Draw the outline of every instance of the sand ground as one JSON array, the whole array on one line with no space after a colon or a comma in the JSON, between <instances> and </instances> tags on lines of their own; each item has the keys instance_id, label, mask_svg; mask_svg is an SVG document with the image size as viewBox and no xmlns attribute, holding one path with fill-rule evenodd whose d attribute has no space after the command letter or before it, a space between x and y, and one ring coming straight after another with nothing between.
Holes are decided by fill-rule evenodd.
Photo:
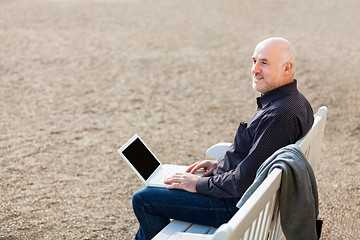
<instances>
[{"instance_id":1,"label":"sand ground","mask_svg":"<svg viewBox=\"0 0 360 240\"><path fill-rule=\"evenodd\" d=\"M282 36L291 41L298 51L297 76L300 90L307 96L315 111L324 104L329 108L328 118L317 175L320 201L320 217L324 220L323 239L356 239L360 236L359 145L360 124L359 87L359 30L360 20L357 0L332 0L216 1L212 0L182 1L160 0L155 1L123 0L0 0L0 239L132 239L137 229L137 222L131 210L131 195L143 185L116 152L117 148L136 132L140 134L161 160L166 163L187 164L203 159L205 150L218 141L232 141L239 122L249 120L256 108L255 97L259 96L251 87L251 55L257 43L267 37Z\"/></svg>"}]
</instances>

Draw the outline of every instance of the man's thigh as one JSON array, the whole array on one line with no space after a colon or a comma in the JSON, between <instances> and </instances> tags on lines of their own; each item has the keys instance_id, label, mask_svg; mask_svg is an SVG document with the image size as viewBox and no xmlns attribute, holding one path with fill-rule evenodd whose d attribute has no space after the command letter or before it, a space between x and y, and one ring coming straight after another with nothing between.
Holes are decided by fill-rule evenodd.
<instances>
[{"instance_id":1,"label":"man's thigh","mask_svg":"<svg viewBox=\"0 0 360 240\"><path fill-rule=\"evenodd\" d=\"M135 193L140 195L143 201L145 210L163 217L185 221L217 227L226 222L237 212L236 204L239 199L223 199L197 193L192 193L181 190L170 190L163 188L146 187Z\"/></svg>"}]
</instances>

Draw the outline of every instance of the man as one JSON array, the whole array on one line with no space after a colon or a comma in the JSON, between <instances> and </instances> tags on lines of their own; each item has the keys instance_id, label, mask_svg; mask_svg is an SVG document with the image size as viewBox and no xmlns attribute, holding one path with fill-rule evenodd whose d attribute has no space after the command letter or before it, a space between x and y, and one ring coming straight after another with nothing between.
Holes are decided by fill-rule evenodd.
<instances>
[{"instance_id":1,"label":"man","mask_svg":"<svg viewBox=\"0 0 360 240\"><path fill-rule=\"evenodd\" d=\"M139 222L140 226L135 239L150 239L169 223L170 218L217 227L229 220L237 211L236 204L246 190L250 186L254 179L258 168L268 157L278 149L294 142L306 134L313 124L313 111L308 101L297 89L297 82L294 78L295 68L295 50L289 42L282 38L269 38L259 43L255 49L252 59L253 88L262 94L257 100L258 108L250 123L240 123L233 143L225 155L219 162L208 160L196 163L190 166L186 173L179 173L165 180L168 188L144 188L135 193L133 197L133 204L134 212ZM206 170L201 178L192 173L202 168Z\"/></svg>"}]
</instances>

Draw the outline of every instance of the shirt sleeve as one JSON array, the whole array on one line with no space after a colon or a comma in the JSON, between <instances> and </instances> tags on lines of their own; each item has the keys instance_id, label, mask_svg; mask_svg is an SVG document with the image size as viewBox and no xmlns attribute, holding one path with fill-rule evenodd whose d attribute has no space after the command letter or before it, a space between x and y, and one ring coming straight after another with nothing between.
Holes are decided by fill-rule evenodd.
<instances>
[{"instance_id":1,"label":"shirt sleeve","mask_svg":"<svg viewBox=\"0 0 360 240\"><path fill-rule=\"evenodd\" d=\"M277 150L291 143L293 143L297 140L299 125L298 121L295 118L285 124L278 119L274 118L270 119L264 119L263 123L258 126L262 129L257 129L257 133L254 137L253 144L248 154L236 167L236 168L225 172L216 174L213 176L200 178L196 185L197 192L222 198L240 198L254 180L256 175L257 170L263 162Z\"/></svg>"}]
</instances>

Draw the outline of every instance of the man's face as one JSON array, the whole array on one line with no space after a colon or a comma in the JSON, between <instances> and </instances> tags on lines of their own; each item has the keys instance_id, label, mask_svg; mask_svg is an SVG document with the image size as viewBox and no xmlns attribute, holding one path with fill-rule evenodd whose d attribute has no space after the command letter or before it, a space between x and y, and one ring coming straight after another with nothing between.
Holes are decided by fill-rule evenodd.
<instances>
[{"instance_id":1,"label":"man's face","mask_svg":"<svg viewBox=\"0 0 360 240\"><path fill-rule=\"evenodd\" d=\"M263 94L272 90L280 86L282 81L282 70L280 64L280 52L279 47L273 44L264 43L260 43L256 48L252 57L253 61L252 69L253 77L253 88L259 92Z\"/></svg>"}]
</instances>

